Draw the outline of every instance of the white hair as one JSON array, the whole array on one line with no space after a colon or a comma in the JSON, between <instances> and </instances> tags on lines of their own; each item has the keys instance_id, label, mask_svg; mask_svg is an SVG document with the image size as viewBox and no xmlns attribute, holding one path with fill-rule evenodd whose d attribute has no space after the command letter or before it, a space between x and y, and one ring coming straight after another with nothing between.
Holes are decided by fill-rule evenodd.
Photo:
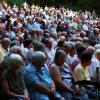
<instances>
[{"instance_id":1,"label":"white hair","mask_svg":"<svg viewBox=\"0 0 100 100\"><path fill-rule=\"evenodd\" d=\"M11 47L10 51L11 53L15 53L17 51L15 50L20 50L21 52L21 48L20 47L15 45L16 46Z\"/></svg>"},{"instance_id":2,"label":"white hair","mask_svg":"<svg viewBox=\"0 0 100 100\"><path fill-rule=\"evenodd\" d=\"M15 63L22 62L23 61L21 56L17 54L11 54L8 59L8 62L10 65Z\"/></svg>"},{"instance_id":3,"label":"white hair","mask_svg":"<svg viewBox=\"0 0 100 100\"><path fill-rule=\"evenodd\" d=\"M95 50L100 49L100 44L96 44L95 46Z\"/></svg>"},{"instance_id":4,"label":"white hair","mask_svg":"<svg viewBox=\"0 0 100 100\"><path fill-rule=\"evenodd\" d=\"M40 51L37 51L33 53L32 56L32 61L33 63L41 61L44 61L46 56L45 53L44 53Z\"/></svg>"},{"instance_id":5,"label":"white hair","mask_svg":"<svg viewBox=\"0 0 100 100\"><path fill-rule=\"evenodd\" d=\"M100 49L98 49L94 52L97 54L100 54Z\"/></svg>"}]
</instances>

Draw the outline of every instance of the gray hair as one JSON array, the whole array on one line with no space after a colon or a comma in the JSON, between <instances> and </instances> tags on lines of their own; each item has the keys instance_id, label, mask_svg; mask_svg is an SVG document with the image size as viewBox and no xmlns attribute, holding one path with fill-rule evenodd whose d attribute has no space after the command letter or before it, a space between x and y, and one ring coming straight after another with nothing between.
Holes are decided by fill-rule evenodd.
<instances>
[{"instance_id":1,"label":"gray hair","mask_svg":"<svg viewBox=\"0 0 100 100\"><path fill-rule=\"evenodd\" d=\"M21 54L21 48L18 46L13 46L10 50L9 52L12 53L16 53L20 52Z\"/></svg>"},{"instance_id":2,"label":"gray hair","mask_svg":"<svg viewBox=\"0 0 100 100\"><path fill-rule=\"evenodd\" d=\"M22 57L20 55L16 54L13 54L13 53L9 56L8 61L8 62L10 65L15 64L21 62L23 62Z\"/></svg>"},{"instance_id":3,"label":"gray hair","mask_svg":"<svg viewBox=\"0 0 100 100\"><path fill-rule=\"evenodd\" d=\"M99 53L100 55L100 49L99 49L95 50L94 56L95 55L96 57Z\"/></svg>"},{"instance_id":4,"label":"gray hair","mask_svg":"<svg viewBox=\"0 0 100 100\"><path fill-rule=\"evenodd\" d=\"M45 53L44 53L40 51L35 51L37 52L33 52L32 55L32 61L33 63L40 62L44 61L46 56Z\"/></svg>"},{"instance_id":5,"label":"gray hair","mask_svg":"<svg viewBox=\"0 0 100 100\"><path fill-rule=\"evenodd\" d=\"M9 38L5 38L2 40L2 44L4 44L8 42L10 43L10 39Z\"/></svg>"},{"instance_id":6,"label":"gray hair","mask_svg":"<svg viewBox=\"0 0 100 100\"><path fill-rule=\"evenodd\" d=\"M100 49L100 44L96 44L95 46L95 50Z\"/></svg>"}]
</instances>

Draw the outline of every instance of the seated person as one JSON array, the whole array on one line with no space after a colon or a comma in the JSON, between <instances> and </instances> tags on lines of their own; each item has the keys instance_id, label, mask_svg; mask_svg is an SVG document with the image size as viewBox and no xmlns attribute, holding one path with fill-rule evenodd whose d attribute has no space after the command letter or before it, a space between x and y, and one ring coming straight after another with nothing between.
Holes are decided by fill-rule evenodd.
<instances>
[{"instance_id":1,"label":"seated person","mask_svg":"<svg viewBox=\"0 0 100 100\"><path fill-rule=\"evenodd\" d=\"M61 100L62 99L61 97L56 91L55 85L48 71L44 65L46 57L46 56L43 52L39 51L34 51L36 52L32 53L32 63L29 64L25 69L24 77L26 85L27 85L29 91L30 97L31 100L57 100L55 99L59 100L57 99Z\"/></svg>"},{"instance_id":2,"label":"seated person","mask_svg":"<svg viewBox=\"0 0 100 100\"><path fill-rule=\"evenodd\" d=\"M86 51L88 50L84 51L80 59L80 62L76 67L74 71L74 78L76 82L83 81L83 82L86 81L91 81L88 67L91 63L92 54L88 51ZM81 86L83 89L84 87L84 89L87 93L90 98L95 98L96 96L96 91L94 91L94 86L90 85L83 85L85 86Z\"/></svg>"},{"instance_id":3,"label":"seated person","mask_svg":"<svg viewBox=\"0 0 100 100\"><path fill-rule=\"evenodd\" d=\"M64 50L62 49L58 49L56 52L54 60L54 63L51 65L50 70L51 75L55 83L58 90L56 91L60 91L59 92L65 99L66 100L73 100L73 99L77 100L75 99L80 100L88 100L88 97L83 95L79 96L81 95L77 96L74 96L76 92L76 90L74 84L73 75L72 75L70 67L65 63L66 61L66 54Z\"/></svg>"},{"instance_id":4,"label":"seated person","mask_svg":"<svg viewBox=\"0 0 100 100\"><path fill-rule=\"evenodd\" d=\"M92 79L95 80L97 80L97 74L98 76L98 80L100 83L100 49L97 49L94 53L93 57L92 58L91 63L89 67L89 71Z\"/></svg>"},{"instance_id":5,"label":"seated person","mask_svg":"<svg viewBox=\"0 0 100 100\"><path fill-rule=\"evenodd\" d=\"M27 89L26 89L24 81L22 75L21 77L21 73L18 72L20 71L18 71L20 67L22 64L22 57L20 55L16 54L11 54L8 59L9 68L3 73L2 78L2 88L3 96L3 100L19 100L17 99L21 98L21 100L29 100L28 93Z\"/></svg>"},{"instance_id":6,"label":"seated person","mask_svg":"<svg viewBox=\"0 0 100 100\"><path fill-rule=\"evenodd\" d=\"M74 71L74 77L75 81L89 80L90 80L90 77L88 67L90 65L92 56L90 53L85 51L82 55L80 59L80 62L76 67Z\"/></svg>"}]
</instances>

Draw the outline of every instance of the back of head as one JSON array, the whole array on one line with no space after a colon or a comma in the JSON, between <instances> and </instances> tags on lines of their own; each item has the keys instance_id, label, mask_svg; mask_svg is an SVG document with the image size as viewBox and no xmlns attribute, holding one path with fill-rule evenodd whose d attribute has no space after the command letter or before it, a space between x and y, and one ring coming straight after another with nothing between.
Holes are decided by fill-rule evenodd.
<instances>
[{"instance_id":1,"label":"back of head","mask_svg":"<svg viewBox=\"0 0 100 100\"><path fill-rule=\"evenodd\" d=\"M36 64L43 63L44 63L46 57L45 53L44 53L40 51L35 51L37 52L33 52L32 55L32 63L36 65Z\"/></svg>"},{"instance_id":2,"label":"back of head","mask_svg":"<svg viewBox=\"0 0 100 100\"><path fill-rule=\"evenodd\" d=\"M22 53L21 48L20 47L15 45L16 46L11 47L10 51L8 52L17 54L21 55Z\"/></svg>"},{"instance_id":3,"label":"back of head","mask_svg":"<svg viewBox=\"0 0 100 100\"><path fill-rule=\"evenodd\" d=\"M10 44L10 39L9 38L6 38L2 39L2 45L4 45L9 42Z\"/></svg>"},{"instance_id":4,"label":"back of head","mask_svg":"<svg viewBox=\"0 0 100 100\"><path fill-rule=\"evenodd\" d=\"M88 51L87 50L83 52L80 58L82 63L83 62L91 61L92 57L92 54Z\"/></svg>"},{"instance_id":5,"label":"back of head","mask_svg":"<svg viewBox=\"0 0 100 100\"><path fill-rule=\"evenodd\" d=\"M45 52L45 48L43 44L44 43L36 42L35 41L34 47L34 51L41 51Z\"/></svg>"},{"instance_id":6,"label":"back of head","mask_svg":"<svg viewBox=\"0 0 100 100\"><path fill-rule=\"evenodd\" d=\"M8 61L8 62L10 65L11 66L14 64L22 63L23 61L21 56L17 54L13 54L13 53L9 56ZM13 67L14 67L14 66L13 65Z\"/></svg>"}]
</instances>

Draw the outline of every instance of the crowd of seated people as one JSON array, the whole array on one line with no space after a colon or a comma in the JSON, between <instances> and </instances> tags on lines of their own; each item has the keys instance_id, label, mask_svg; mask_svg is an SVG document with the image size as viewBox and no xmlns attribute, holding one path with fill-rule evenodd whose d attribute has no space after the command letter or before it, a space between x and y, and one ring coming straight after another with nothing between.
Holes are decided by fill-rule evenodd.
<instances>
[{"instance_id":1,"label":"crowd of seated people","mask_svg":"<svg viewBox=\"0 0 100 100\"><path fill-rule=\"evenodd\" d=\"M35 5L30 6L25 2L22 6L18 7L15 5L11 6L6 3L0 4L0 100L99 100L100 96L99 89L100 91L100 18L96 15L95 11L92 12L87 10L83 11L81 10L77 11L70 9L66 9L62 6L59 8L51 7L47 7L43 8Z\"/></svg>"}]
</instances>

